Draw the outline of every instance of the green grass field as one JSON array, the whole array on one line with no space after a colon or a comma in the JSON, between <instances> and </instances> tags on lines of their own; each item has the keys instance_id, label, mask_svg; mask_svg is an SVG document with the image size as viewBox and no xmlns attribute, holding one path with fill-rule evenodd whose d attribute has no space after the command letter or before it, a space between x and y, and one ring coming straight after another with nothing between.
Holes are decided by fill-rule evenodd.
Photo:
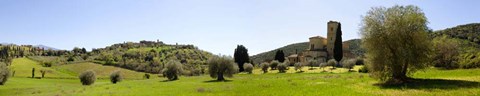
<instances>
[{"instance_id":1,"label":"green grass field","mask_svg":"<svg viewBox=\"0 0 480 96\"><path fill-rule=\"evenodd\" d=\"M22 77L16 77L9 79L5 86L0 86L0 96L12 96L19 95L23 96L40 95L49 96L56 95L61 96L80 95L84 96L111 95L118 96L116 95L131 96L135 95L162 96L167 96L178 95L182 96L203 95L228 96L290 96L316 96L320 95L353 96L389 95L404 96L435 96L442 95L459 96L480 95L480 69L437 70L432 68L424 71L420 71L412 76L416 78L421 78L416 82L411 84L399 86L382 86L376 85L377 81L369 77L368 74L352 72L346 72L346 69L338 69L332 72L321 72L321 69L309 70L304 68L304 73L295 73L291 67L288 73L276 73L279 71L273 70L266 74L262 74L259 69L256 69L254 74L247 74L243 73L235 75L234 78L229 78L227 82L216 82L207 75L190 77L181 76L179 81L165 81L165 78L159 78L144 80L127 79L117 84L112 84L106 79L97 80L92 86L82 86L78 79L55 79L51 78L43 79L34 79ZM14 59L14 65L25 62L30 61L23 59ZM70 66L61 66L58 68L67 67L74 68L81 67L72 65ZM84 64L92 67L97 65Z\"/></svg>"}]
</instances>

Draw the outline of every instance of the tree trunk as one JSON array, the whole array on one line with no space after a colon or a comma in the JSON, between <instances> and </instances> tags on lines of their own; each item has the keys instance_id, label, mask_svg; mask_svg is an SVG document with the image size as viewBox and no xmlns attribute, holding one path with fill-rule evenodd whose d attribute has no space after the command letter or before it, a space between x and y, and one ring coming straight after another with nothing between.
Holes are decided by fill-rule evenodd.
<instances>
[{"instance_id":1,"label":"tree trunk","mask_svg":"<svg viewBox=\"0 0 480 96\"><path fill-rule=\"evenodd\" d=\"M218 73L217 76L217 81L224 81L225 79L223 75L223 73Z\"/></svg>"}]
</instances>

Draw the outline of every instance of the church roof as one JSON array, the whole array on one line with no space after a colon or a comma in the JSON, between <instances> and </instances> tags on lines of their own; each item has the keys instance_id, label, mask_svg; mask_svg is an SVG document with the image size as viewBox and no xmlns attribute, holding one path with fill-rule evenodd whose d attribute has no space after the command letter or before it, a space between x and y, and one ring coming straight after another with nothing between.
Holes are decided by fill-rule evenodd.
<instances>
[{"instance_id":1,"label":"church roof","mask_svg":"<svg viewBox=\"0 0 480 96\"><path fill-rule=\"evenodd\" d=\"M316 36L308 38L310 39L317 38L322 39L326 39L324 37L320 36Z\"/></svg>"}]
</instances>

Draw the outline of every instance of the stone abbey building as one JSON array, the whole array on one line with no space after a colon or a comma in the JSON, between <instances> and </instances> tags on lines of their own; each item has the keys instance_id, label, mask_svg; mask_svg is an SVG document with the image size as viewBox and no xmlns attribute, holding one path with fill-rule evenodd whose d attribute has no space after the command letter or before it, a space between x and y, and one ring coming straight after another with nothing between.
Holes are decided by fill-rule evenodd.
<instances>
[{"instance_id":1,"label":"stone abbey building","mask_svg":"<svg viewBox=\"0 0 480 96\"><path fill-rule=\"evenodd\" d=\"M325 62L328 60L333 58L333 54L334 42L336 38L336 34L340 34L341 36L341 33L337 33L338 25L339 27L340 23L336 21L329 21L327 25L327 38L326 38L319 36L310 37L309 40L309 48L304 50L302 51L304 52L298 52L287 57L287 58L291 63L292 64L299 62L305 63L306 61L313 60L318 60L318 62ZM344 55L344 57L351 55L349 49L349 44L345 43L342 44Z\"/></svg>"}]
</instances>

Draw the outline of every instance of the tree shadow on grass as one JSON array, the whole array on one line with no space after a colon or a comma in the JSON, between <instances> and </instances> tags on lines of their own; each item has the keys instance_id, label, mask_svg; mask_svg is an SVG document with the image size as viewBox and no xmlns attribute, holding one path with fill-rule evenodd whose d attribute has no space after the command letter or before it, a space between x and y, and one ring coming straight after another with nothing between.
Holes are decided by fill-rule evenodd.
<instances>
[{"instance_id":1,"label":"tree shadow on grass","mask_svg":"<svg viewBox=\"0 0 480 96\"><path fill-rule=\"evenodd\" d=\"M163 80L161 81L159 82L167 82L178 81L176 80Z\"/></svg>"},{"instance_id":2,"label":"tree shadow on grass","mask_svg":"<svg viewBox=\"0 0 480 96\"><path fill-rule=\"evenodd\" d=\"M205 83L209 83L222 82L231 82L233 80L225 80L221 81L215 80L210 80L206 81L202 81Z\"/></svg>"},{"instance_id":3,"label":"tree shadow on grass","mask_svg":"<svg viewBox=\"0 0 480 96\"><path fill-rule=\"evenodd\" d=\"M480 88L480 82L469 81L461 80L456 80L438 79L413 79L407 83L391 85L385 84L381 84L379 83L374 85L381 87L381 88L392 89L418 89L425 90L434 89L451 90L463 88Z\"/></svg>"}]
</instances>

